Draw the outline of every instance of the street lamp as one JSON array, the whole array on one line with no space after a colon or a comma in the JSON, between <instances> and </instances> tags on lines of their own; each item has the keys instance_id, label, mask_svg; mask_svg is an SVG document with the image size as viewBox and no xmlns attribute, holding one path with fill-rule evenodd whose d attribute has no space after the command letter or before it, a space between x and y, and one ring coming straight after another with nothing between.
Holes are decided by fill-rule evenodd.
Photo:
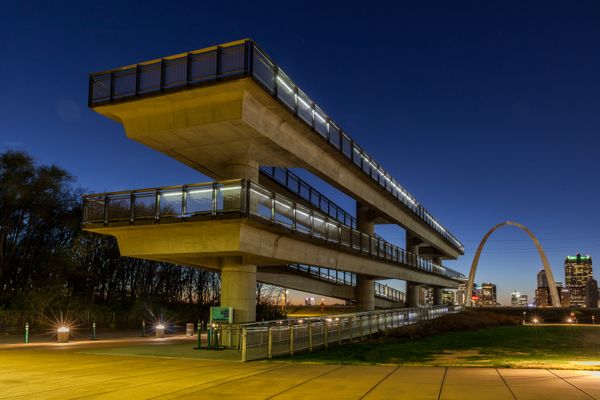
<instances>
[{"instance_id":1,"label":"street lamp","mask_svg":"<svg viewBox=\"0 0 600 400\"><path fill-rule=\"evenodd\" d=\"M58 343L67 343L69 339L69 334L70 330L69 327L65 326L60 326L57 330L57 339Z\"/></svg>"}]
</instances>

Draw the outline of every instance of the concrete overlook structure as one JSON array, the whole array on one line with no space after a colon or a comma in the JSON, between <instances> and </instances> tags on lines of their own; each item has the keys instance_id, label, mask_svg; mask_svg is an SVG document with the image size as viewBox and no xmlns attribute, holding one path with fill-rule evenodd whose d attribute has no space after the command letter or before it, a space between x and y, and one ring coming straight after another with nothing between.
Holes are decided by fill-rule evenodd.
<instances>
[{"instance_id":1,"label":"concrete overlook structure","mask_svg":"<svg viewBox=\"0 0 600 400\"><path fill-rule=\"evenodd\" d=\"M122 124L128 137L172 157L214 179L211 183L88 195L84 197L84 229L116 236L122 255L176 263L219 271L222 276L221 305L234 307L235 322L246 322L255 320L255 289L257 280L329 296L353 299L360 310L373 310L377 293L379 306L391 306L401 300L416 306L420 284L434 286L434 299L440 304L442 287L456 288L465 276L441 265L443 259L454 259L465 253L462 244L335 123L251 40L243 40L90 75L89 105L95 111ZM343 210L286 168L304 168L356 200L356 217ZM352 291L338 283L303 275L301 270L287 265L306 264L355 275ZM374 234L375 224L398 224L406 230L406 251ZM397 295L387 298L376 291L375 279L407 280L408 298Z\"/></svg>"}]
</instances>

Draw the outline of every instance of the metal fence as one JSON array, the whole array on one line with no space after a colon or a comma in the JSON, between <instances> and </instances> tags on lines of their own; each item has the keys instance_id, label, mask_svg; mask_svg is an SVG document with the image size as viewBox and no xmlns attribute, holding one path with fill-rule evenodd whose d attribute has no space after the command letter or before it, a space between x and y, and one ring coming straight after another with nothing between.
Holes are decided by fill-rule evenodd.
<instances>
[{"instance_id":1,"label":"metal fence","mask_svg":"<svg viewBox=\"0 0 600 400\"><path fill-rule=\"evenodd\" d=\"M363 233L319 212L298 204L253 182L245 180L231 180L227 181L97 194L83 196L83 227L106 226L120 226L193 221L211 218L225 218L246 217L302 235L306 238L384 261L410 266L422 271L462 281L466 278L463 274L420 257L380 238Z\"/></svg>"},{"instance_id":2,"label":"metal fence","mask_svg":"<svg viewBox=\"0 0 600 400\"><path fill-rule=\"evenodd\" d=\"M220 327L223 331L222 336L234 344L234 348L240 349L242 361L246 361L270 358L283 355L291 355L320 348L325 348L332 344L339 344L368 336L372 334L422 321L436 318L460 311L461 306L434 306L430 307L395 309L311 318L300 318L243 325L234 328L230 327ZM242 336L238 339L229 339L237 334Z\"/></svg>"},{"instance_id":3,"label":"metal fence","mask_svg":"<svg viewBox=\"0 0 600 400\"><path fill-rule=\"evenodd\" d=\"M159 95L166 92L212 84L231 79L250 77L279 102L346 158L353 164L420 218L463 254L464 248L460 241L444 227L403 187L370 156L335 122L307 95L250 39L234 42L94 74L90 75L89 84L89 103L90 107L138 98Z\"/></svg>"}]
</instances>

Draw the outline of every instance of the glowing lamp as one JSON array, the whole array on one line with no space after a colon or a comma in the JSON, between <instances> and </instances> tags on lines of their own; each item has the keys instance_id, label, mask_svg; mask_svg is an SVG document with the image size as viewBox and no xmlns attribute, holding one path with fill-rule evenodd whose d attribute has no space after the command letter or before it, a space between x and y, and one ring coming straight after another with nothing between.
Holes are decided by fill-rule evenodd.
<instances>
[{"instance_id":1,"label":"glowing lamp","mask_svg":"<svg viewBox=\"0 0 600 400\"><path fill-rule=\"evenodd\" d=\"M67 343L69 339L69 336L70 328L66 326L60 326L57 330L57 342L60 343Z\"/></svg>"},{"instance_id":2,"label":"glowing lamp","mask_svg":"<svg viewBox=\"0 0 600 400\"><path fill-rule=\"evenodd\" d=\"M155 335L157 338L161 338L164 336L165 330L165 325L163 324L157 324L155 327Z\"/></svg>"}]
</instances>

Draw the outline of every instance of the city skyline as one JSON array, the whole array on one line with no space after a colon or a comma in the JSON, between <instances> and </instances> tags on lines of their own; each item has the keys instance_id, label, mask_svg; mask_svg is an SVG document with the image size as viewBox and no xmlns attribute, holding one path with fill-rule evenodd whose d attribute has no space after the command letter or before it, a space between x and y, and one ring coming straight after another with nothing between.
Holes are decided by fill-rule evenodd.
<instances>
[{"instance_id":1,"label":"city skyline","mask_svg":"<svg viewBox=\"0 0 600 400\"><path fill-rule=\"evenodd\" d=\"M40 163L56 163L74 174L85 191L94 192L208 181L205 177L169 158L126 139L121 128L87 110L87 73L248 36L252 37L270 50L305 90L466 245L465 255L456 261L446 261L447 266L468 274L475 248L487 230L499 222L513 220L527 225L539 238L559 281L565 255L579 252L592 255L600 250L600 237L594 229L600 222L595 199L600 191L594 158L600 147L600 140L595 133L600 125L599 80L600 56L589 52L600 35L598 6L583 13L550 4L542 9L510 2L501 12L492 5L478 5L466 10L440 2L435 12L420 4L372 8L358 16L334 6L320 5L322 20L301 11L282 20L275 12L256 9L233 12L210 5L194 11L220 16L199 24L192 16L195 8L173 9L169 21L150 7L133 20L114 14L111 6L74 4L32 6L23 3L6 5L5 41L1 43L4 56L12 62L0 65L0 73L8 77L1 100L3 126L0 144L6 149L29 151ZM506 305L514 288L533 297L540 262L532 243L520 232L507 228L494 234L483 253L476 280L496 282L499 302ZM310 181L349 212L354 213L354 202L311 176ZM377 232L404 248L404 231L394 226L377 226ZM38 76L40 59L51 59L50 78ZM356 54L364 55L374 73L364 74L364 63L356 63ZM36 89L33 93L21 89L35 77ZM573 188L587 188L587 196L573 196ZM122 5L125 15L137 10L131 5ZM309 17L312 29L298 30ZM569 149L578 156L562 162ZM336 32L330 29L332 19L340 25ZM104 26L97 21L112 21Z\"/></svg>"}]
</instances>

